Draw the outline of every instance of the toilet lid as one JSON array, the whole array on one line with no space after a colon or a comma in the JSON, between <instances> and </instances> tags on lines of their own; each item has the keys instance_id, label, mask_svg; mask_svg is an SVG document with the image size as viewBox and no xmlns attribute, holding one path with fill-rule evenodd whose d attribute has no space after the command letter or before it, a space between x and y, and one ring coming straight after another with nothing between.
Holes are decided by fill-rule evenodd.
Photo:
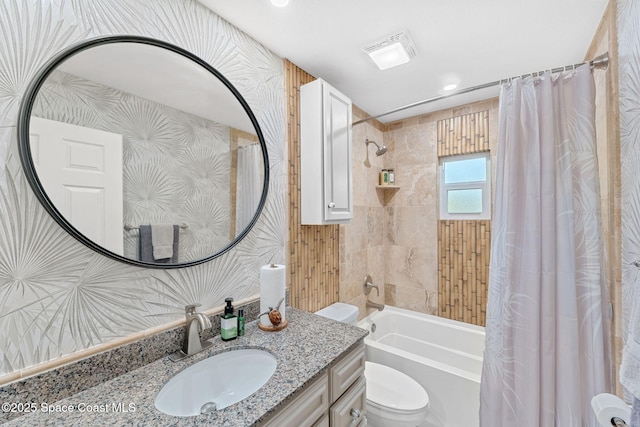
<instances>
[{"instance_id":1,"label":"toilet lid","mask_svg":"<svg viewBox=\"0 0 640 427\"><path fill-rule=\"evenodd\" d=\"M378 405L397 410L410 411L419 410L429 405L429 398L427 393L421 385L406 374L387 366L367 361L365 365L366 390L367 400Z\"/></svg>"},{"instance_id":2,"label":"toilet lid","mask_svg":"<svg viewBox=\"0 0 640 427\"><path fill-rule=\"evenodd\" d=\"M357 321L358 317L359 311L358 307L349 304L337 302L330 305L314 313L315 314L331 319L345 323L351 324L355 325Z\"/></svg>"}]
</instances>

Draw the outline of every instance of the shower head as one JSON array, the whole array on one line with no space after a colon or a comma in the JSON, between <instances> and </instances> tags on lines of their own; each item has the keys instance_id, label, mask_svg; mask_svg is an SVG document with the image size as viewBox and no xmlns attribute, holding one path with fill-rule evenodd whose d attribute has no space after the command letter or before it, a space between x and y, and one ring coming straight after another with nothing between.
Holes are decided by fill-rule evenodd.
<instances>
[{"instance_id":1,"label":"shower head","mask_svg":"<svg viewBox=\"0 0 640 427\"><path fill-rule=\"evenodd\" d=\"M385 146L381 147L383 148L378 148L377 152L376 150L376 155L379 156L380 156L386 153L387 151L387 147Z\"/></svg>"},{"instance_id":2,"label":"shower head","mask_svg":"<svg viewBox=\"0 0 640 427\"><path fill-rule=\"evenodd\" d=\"M367 146L371 143L372 143L377 147L376 156L381 156L387 152L387 147L383 145L381 148L376 142L366 139L365 142L367 145Z\"/></svg>"}]
</instances>

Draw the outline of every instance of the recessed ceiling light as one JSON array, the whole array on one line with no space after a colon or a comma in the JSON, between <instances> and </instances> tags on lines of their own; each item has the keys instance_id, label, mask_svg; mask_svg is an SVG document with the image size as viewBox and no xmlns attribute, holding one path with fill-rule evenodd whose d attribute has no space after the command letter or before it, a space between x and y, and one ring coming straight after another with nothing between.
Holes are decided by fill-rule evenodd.
<instances>
[{"instance_id":1,"label":"recessed ceiling light","mask_svg":"<svg viewBox=\"0 0 640 427\"><path fill-rule=\"evenodd\" d=\"M453 83L452 84L448 84L443 87L443 90L448 91L449 91L453 90L457 88L457 84Z\"/></svg>"},{"instance_id":2,"label":"recessed ceiling light","mask_svg":"<svg viewBox=\"0 0 640 427\"><path fill-rule=\"evenodd\" d=\"M290 0L271 0L271 2L274 6L279 7L284 7L288 5Z\"/></svg>"},{"instance_id":3,"label":"recessed ceiling light","mask_svg":"<svg viewBox=\"0 0 640 427\"><path fill-rule=\"evenodd\" d=\"M368 45L361 49L374 61L380 70L384 70L393 67L406 63L416 55L416 49L407 31L405 30L387 37L384 39Z\"/></svg>"}]
</instances>

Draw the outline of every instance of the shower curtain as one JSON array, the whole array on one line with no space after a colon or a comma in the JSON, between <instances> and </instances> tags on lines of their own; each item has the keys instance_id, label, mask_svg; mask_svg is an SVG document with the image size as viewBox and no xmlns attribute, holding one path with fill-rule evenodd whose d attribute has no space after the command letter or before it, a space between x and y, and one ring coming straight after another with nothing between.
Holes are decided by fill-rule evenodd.
<instances>
[{"instance_id":1,"label":"shower curtain","mask_svg":"<svg viewBox=\"0 0 640 427\"><path fill-rule=\"evenodd\" d=\"M262 171L260 159L261 153L261 147L257 144L252 144L238 148L237 173L236 208L236 236L243 231L252 219L256 211L261 196L262 188Z\"/></svg>"},{"instance_id":2,"label":"shower curtain","mask_svg":"<svg viewBox=\"0 0 640 427\"><path fill-rule=\"evenodd\" d=\"M501 87L499 107L498 157L492 238L485 350L481 387L480 426L581 427L599 426L592 413L589 400L596 394L610 391L608 321L604 314L606 295L603 244L601 233L600 204L594 118L594 85L589 66L585 65L576 69L571 75L553 77L549 72L538 78L518 79Z\"/></svg>"}]
</instances>

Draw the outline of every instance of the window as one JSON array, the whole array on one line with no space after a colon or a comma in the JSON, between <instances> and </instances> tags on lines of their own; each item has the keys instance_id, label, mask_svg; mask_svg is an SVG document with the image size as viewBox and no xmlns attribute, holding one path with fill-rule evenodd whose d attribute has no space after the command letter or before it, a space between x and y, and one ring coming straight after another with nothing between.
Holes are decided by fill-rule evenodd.
<instances>
[{"instance_id":1,"label":"window","mask_svg":"<svg viewBox=\"0 0 640 427\"><path fill-rule=\"evenodd\" d=\"M485 152L471 154L445 157L440 159L440 219L490 219L491 192L490 163L490 152Z\"/></svg>"}]
</instances>

